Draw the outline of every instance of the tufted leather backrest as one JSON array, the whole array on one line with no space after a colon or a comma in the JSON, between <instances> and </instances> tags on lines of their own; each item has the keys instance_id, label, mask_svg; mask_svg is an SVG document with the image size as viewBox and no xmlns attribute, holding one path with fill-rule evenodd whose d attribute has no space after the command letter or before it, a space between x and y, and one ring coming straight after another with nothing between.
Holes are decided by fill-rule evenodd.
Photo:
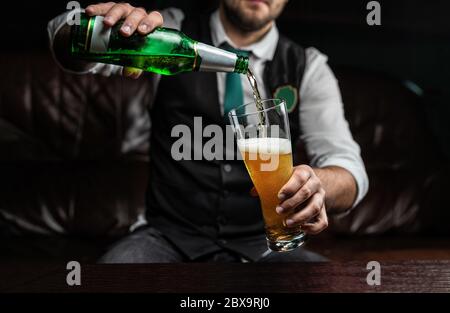
<instances>
[{"instance_id":1,"label":"tufted leather backrest","mask_svg":"<svg viewBox=\"0 0 450 313\"><path fill-rule=\"evenodd\" d=\"M104 77L92 75L74 75L65 73L58 68L48 54L40 55L14 55L3 55L0 65L2 66L0 108L0 118L14 125L18 130L42 145L49 158L68 160L73 159L98 159L138 158L147 159L149 121L146 108L152 96L146 80L133 81L122 77Z\"/></svg>"},{"instance_id":2,"label":"tufted leather backrest","mask_svg":"<svg viewBox=\"0 0 450 313\"><path fill-rule=\"evenodd\" d=\"M105 77L90 75L70 75L60 70L47 52L41 55L13 54L1 56L0 64L2 71L0 87L0 188L0 220L13 227L13 231L20 232L24 230L40 233L74 233L87 235L123 233L136 221L144 209L144 197L147 179L148 148L150 123L147 112L152 95L146 79L135 81L121 77Z\"/></svg>"},{"instance_id":3,"label":"tufted leather backrest","mask_svg":"<svg viewBox=\"0 0 450 313\"><path fill-rule=\"evenodd\" d=\"M448 173L448 165L444 161L439 147L434 140L426 115L426 101L419 87L411 82L404 82L382 74L350 68L337 68L336 73L340 86L345 107L345 112L355 139L360 145L364 162L369 176L370 186L368 194L361 204L348 215L332 218L332 229L340 233L377 234L394 231L413 232L432 227L436 230L436 221L445 211L440 204L444 202L440 190L450 187L445 177Z\"/></svg>"},{"instance_id":4,"label":"tufted leather backrest","mask_svg":"<svg viewBox=\"0 0 450 313\"><path fill-rule=\"evenodd\" d=\"M147 184L148 139L150 134L150 123L147 110L153 96L148 80L144 78L136 81L121 77L105 77L90 75L73 75L62 72L48 54L3 54L0 63L2 71L0 90L0 233L24 233L100 235L122 234L138 221L144 210L145 189ZM442 195L448 190L448 168L439 157L439 152L426 125L423 97L397 80L382 75L354 69L343 68L335 70L342 92L347 118L356 141L360 144L370 180L370 190L363 202L349 214L331 218L331 229L339 233L377 234L394 230L415 231L424 227L437 218L448 220L443 210L437 212Z\"/></svg>"},{"instance_id":5,"label":"tufted leather backrest","mask_svg":"<svg viewBox=\"0 0 450 313\"><path fill-rule=\"evenodd\" d=\"M428 128L428 123L425 113L425 104L421 89L411 82L404 82L383 74L351 68L337 68L336 73L342 94L345 107L345 112L355 139L363 148L362 153L366 166L372 169L384 169L389 168L394 169L407 168L415 165L419 162L436 158L428 152L437 149L432 144L432 136Z\"/></svg>"}]
</instances>

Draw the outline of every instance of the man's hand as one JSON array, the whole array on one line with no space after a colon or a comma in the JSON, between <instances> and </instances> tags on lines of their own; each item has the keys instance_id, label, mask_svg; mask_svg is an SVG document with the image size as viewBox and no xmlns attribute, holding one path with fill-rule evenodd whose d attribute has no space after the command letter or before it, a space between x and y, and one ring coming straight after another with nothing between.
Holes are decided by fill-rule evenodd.
<instances>
[{"instance_id":1,"label":"man's hand","mask_svg":"<svg viewBox=\"0 0 450 313\"><path fill-rule=\"evenodd\" d=\"M90 16L104 16L104 23L106 27L111 27L117 23L120 19L125 19L120 31L123 36L128 37L132 35L136 31L142 35L146 35L152 31L157 27L162 26L163 22L163 17L159 12L153 11L149 13L143 8L137 8L127 3L119 3L110 2L106 3L101 3L93 5L89 5L84 11ZM136 79L142 74L142 71L138 69L130 68L125 67L123 73L124 76L130 77Z\"/></svg>"},{"instance_id":2,"label":"man's hand","mask_svg":"<svg viewBox=\"0 0 450 313\"><path fill-rule=\"evenodd\" d=\"M301 226L303 231L310 234L317 234L324 230L328 225L328 221L325 204L325 190L322 185L321 181L312 168L306 165L301 165L294 168L293 174L287 183L280 190L278 196L281 202L276 209L278 214L288 214L286 220L286 225L289 227Z\"/></svg>"}]
</instances>

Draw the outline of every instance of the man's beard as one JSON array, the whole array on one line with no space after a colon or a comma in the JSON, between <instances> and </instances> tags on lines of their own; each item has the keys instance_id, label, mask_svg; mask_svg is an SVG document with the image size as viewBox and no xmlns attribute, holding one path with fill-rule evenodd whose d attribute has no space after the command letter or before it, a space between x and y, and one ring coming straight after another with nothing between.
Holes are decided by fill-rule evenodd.
<instances>
[{"instance_id":1,"label":"man's beard","mask_svg":"<svg viewBox=\"0 0 450 313\"><path fill-rule=\"evenodd\" d=\"M239 29L244 32L250 32L257 31L265 27L269 23L275 19L275 17L269 15L264 19L252 19L245 15L245 13L230 7L224 2L224 12L228 20Z\"/></svg>"}]
</instances>

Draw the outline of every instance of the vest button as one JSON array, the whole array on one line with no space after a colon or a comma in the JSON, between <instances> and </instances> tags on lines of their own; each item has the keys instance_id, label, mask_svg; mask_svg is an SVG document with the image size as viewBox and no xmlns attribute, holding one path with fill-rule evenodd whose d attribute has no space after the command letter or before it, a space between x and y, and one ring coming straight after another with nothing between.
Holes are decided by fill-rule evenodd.
<instances>
[{"instance_id":1,"label":"vest button","mask_svg":"<svg viewBox=\"0 0 450 313\"><path fill-rule=\"evenodd\" d=\"M229 164L225 164L223 167L223 170L227 173L231 172L232 168L233 167Z\"/></svg>"}]
</instances>

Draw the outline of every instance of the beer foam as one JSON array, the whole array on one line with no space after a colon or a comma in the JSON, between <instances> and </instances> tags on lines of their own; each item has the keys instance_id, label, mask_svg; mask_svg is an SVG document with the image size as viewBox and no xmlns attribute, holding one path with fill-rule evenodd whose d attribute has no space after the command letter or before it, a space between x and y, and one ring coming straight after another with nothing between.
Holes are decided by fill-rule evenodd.
<instances>
[{"instance_id":1,"label":"beer foam","mask_svg":"<svg viewBox=\"0 0 450 313\"><path fill-rule=\"evenodd\" d=\"M291 143L289 139L281 138L250 138L248 139L238 139L237 144L241 152L255 153L268 154L291 154Z\"/></svg>"}]
</instances>

